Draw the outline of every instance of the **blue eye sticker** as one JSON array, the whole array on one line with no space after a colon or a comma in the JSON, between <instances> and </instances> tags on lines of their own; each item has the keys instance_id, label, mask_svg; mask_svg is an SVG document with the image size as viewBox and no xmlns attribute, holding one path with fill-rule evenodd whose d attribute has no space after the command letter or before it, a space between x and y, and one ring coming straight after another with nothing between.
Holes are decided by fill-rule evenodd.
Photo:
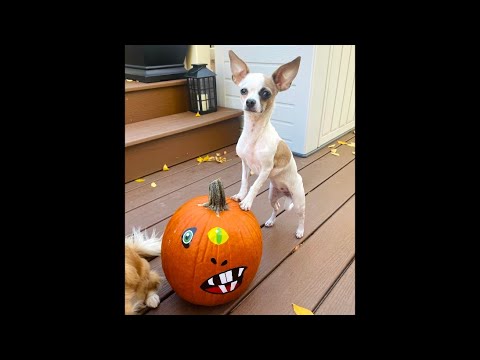
<instances>
[{"instance_id":1,"label":"blue eye sticker","mask_svg":"<svg viewBox=\"0 0 480 360\"><path fill-rule=\"evenodd\" d=\"M192 240L197 229L196 227L193 227L186 229L182 235L182 245L186 248L188 248L189 247Z\"/></svg>"}]
</instances>

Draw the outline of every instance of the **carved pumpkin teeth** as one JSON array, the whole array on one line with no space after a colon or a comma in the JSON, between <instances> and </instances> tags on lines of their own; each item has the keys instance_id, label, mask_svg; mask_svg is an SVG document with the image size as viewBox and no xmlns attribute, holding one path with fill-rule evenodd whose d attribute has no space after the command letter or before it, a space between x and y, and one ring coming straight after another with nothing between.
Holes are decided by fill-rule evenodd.
<instances>
[{"instance_id":1,"label":"carved pumpkin teeth","mask_svg":"<svg viewBox=\"0 0 480 360\"><path fill-rule=\"evenodd\" d=\"M222 284L225 284L233 281L232 270L229 270L229 271L219 274L220 279Z\"/></svg>"},{"instance_id":2,"label":"carved pumpkin teeth","mask_svg":"<svg viewBox=\"0 0 480 360\"><path fill-rule=\"evenodd\" d=\"M235 290L238 284L239 287L242 282L243 278L242 274L247 267L237 267L221 273L217 274L213 276L207 280L201 285L201 289L210 293L218 294L222 294L231 292Z\"/></svg>"},{"instance_id":3,"label":"carved pumpkin teeth","mask_svg":"<svg viewBox=\"0 0 480 360\"><path fill-rule=\"evenodd\" d=\"M220 275L219 273L220 279L222 284L226 284L227 283L227 279L225 273L221 273Z\"/></svg>"}]
</instances>

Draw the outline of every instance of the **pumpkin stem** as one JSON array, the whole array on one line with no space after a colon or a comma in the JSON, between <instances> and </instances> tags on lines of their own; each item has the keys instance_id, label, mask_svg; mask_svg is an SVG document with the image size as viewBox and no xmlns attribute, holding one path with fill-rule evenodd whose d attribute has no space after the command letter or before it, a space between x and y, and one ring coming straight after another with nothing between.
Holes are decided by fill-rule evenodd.
<instances>
[{"instance_id":1,"label":"pumpkin stem","mask_svg":"<svg viewBox=\"0 0 480 360\"><path fill-rule=\"evenodd\" d=\"M226 203L226 199L224 189L222 183L220 179L217 179L209 184L209 198L208 202L203 204L199 204L199 206L207 207L216 212L217 216L219 216L219 212L222 211L229 210L228 206Z\"/></svg>"}]
</instances>

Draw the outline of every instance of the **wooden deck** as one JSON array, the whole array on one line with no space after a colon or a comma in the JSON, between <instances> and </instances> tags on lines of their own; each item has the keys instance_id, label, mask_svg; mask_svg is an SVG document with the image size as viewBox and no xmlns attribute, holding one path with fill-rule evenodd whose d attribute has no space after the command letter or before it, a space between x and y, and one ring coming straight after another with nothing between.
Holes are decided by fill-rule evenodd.
<instances>
[{"instance_id":1,"label":"wooden deck","mask_svg":"<svg viewBox=\"0 0 480 360\"><path fill-rule=\"evenodd\" d=\"M165 279L158 292L161 299L159 307L148 311L146 315L174 315L178 314L213 315L247 315L273 314L294 315L292 303L310 309L317 315L355 315L355 161L354 148L337 144L337 152L340 156L331 156L329 148L324 148L307 158L295 157L298 169L303 178L306 197L305 236L301 239L296 239L294 234L297 223L296 215L292 212L281 211L273 228L265 228L264 223L272 212L268 197L268 181L263 187L253 204L252 210L261 224L263 237L263 251L262 260L255 278L246 292L238 299L230 303L214 307L205 307L190 304L178 297ZM194 159L172 167L167 171L163 171L144 177L144 183L130 182L125 185L125 234L130 234L134 226L150 232L154 229L161 234L174 211L189 198L207 194L209 182L221 177L227 197L238 193L241 179L241 161L235 152L235 144L216 152L227 151L227 162L220 164L215 162L199 163ZM160 257L150 261L151 268L163 275ZM337 140L356 142L353 132L349 132ZM158 185L154 188L150 185L153 180ZM250 185L257 177L251 176Z\"/></svg>"}]
</instances>

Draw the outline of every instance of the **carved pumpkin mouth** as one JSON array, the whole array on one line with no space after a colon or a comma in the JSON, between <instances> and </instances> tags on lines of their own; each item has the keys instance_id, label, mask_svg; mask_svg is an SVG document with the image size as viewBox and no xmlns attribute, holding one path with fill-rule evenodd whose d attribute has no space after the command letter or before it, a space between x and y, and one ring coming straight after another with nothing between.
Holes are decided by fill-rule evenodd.
<instances>
[{"instance_id":1,"label":"carved pumpkin mouth","mask_svg":"<svg viewBox=\"0 0 480 360\"><path fill-rule=\"evenodd\" d=\"M217 294L222 294L232 292L238 288L242 284L244 274L247 266L234 268L229 270L215 275L203 282L200 288L205 291L210 293Z\"/></svg>"}]
</instances>

